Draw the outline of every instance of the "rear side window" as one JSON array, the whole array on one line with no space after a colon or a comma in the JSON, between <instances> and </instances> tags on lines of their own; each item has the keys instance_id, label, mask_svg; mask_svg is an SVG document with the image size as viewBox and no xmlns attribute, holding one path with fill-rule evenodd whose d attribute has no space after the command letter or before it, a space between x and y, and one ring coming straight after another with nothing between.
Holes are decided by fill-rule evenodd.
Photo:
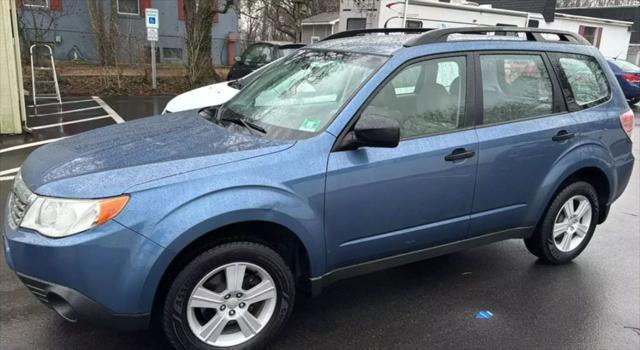
<instances>
[{"instance_id":1,"label":"rear side window","mask_svg":"<svg viewBox=\"0 0 640 350\"><path fill-rule=\"evenodd\" d=\"M606 101L610 95L610 88L606 77L599 63L593 58L588 56L567 54L562 54L562 56L557 56L558 62L561 72L561 82L565 91L569 103L577 105L578 109L591 107Z\"/></svg>"},{"instance_id":2,"label":"rear side window","mask_svg":"<svg viewBox=\"0 0 640 350\"><path fill-rule=\"evenodd\" d=\"M551 79L542 57L538 55L516 54L501 54L497 55L480 55L482 80L484 124L490 124L506 122L551 114L553 113L553 91Z\"/></svg>"}]
</instances>

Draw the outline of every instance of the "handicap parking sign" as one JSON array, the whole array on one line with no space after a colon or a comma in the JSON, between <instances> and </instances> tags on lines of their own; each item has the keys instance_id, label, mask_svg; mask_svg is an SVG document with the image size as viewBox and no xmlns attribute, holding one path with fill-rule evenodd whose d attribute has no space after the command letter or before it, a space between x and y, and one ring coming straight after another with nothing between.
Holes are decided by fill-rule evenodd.
<instances>
[{"instance_id":1,"label":"handicap parking sign","mask_svg":"<svg viewBox=\"0 0 640 350\"><path fill-rule=\"evenodd\" d=\"M153 28L158 29L159 27L159 12L157 9L151 8L147 8L145 12L146 22L146 27L149 28Z\"/></svg>"}]
</instances>

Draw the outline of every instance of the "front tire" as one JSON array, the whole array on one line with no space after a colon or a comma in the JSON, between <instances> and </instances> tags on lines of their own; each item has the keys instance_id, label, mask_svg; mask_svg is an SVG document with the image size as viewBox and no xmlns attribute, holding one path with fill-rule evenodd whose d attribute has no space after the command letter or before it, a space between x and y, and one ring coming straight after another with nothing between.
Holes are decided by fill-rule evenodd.
<instances>
[{"instance_id":1,"label":"front tire","mask_svg":"<svg viewBox=\"0 0 640 350\"><path fill-rule=\"evenodd\" d=\"M249 242L234 242L215 247L198 256L185 266L175 279L166 297L162 315L163 331L174 348L179 349L200 349L204 350L225 349L239 350L261 348L281 330L291 313L295 297L295 287L293 275L282 257L270 248L260 244Z\"/></svg>"},{"instance_id":2,"label":"front tire","mask_svg":"<svg viewBox=\"0 0 640 350\"><path fill-rule=\"evenodd\" d=\"M589 183L580 181L568 185L560 192L555 197L533 235L524 242L529 251L547 263L556 264L568 263L578 256L586 247L593 235L599 216L599 203L596 191Z\"/></svg>"}]
</instances>

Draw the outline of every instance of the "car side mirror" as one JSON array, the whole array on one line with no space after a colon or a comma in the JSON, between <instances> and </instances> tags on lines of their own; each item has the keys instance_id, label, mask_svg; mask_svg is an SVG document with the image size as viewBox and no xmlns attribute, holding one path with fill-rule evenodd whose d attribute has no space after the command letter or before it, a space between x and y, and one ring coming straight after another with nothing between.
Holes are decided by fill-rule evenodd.
<instances>
[{"instance_id":1,"label":"car side mirror","mask_svg":"<svg viewBox=\"0 0 640 350\"><path fill-rule=\"evenodd\" d=\"M352 130L347 133L338 148L340 150L352 150L361 147L370 147L393 148L398 146L400 139L400 128L399 123L395 120L376 115L362 115Z\"/></svg>"},{"instance_id":2,"label":"car side mirror","mask_svg":"<svg viewBox=\"0 0 640 350\"><path fill-rule=\"evenodd\" d=\"M237 56L235 57L234 58L235 62L242 64L243 63L242 60L241 56Z\"/></svg>"}]
</instances>

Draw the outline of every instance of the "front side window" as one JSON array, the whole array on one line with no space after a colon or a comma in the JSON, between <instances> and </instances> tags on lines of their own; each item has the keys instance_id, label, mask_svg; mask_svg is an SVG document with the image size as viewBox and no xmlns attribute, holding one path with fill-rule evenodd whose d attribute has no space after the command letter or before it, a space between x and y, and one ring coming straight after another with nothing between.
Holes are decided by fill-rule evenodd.
<instances>
[{"instance_id":1,"label":"front side window","mask_svg":"<svg viewBox=\"0 0 640 350\"><path fill-rule=\"evenodd\" d=\"M594 58L587 56L566 54L562 54L558 59L561 70L561 81L564 87L570 90L573 101L581 108L587 108L603 102L608 99L610 92L609 86L606 77L599 64Z\"/></svg>"},{"instance_id":2,"label":"front side window","mask_svg":"<svg viewBox=\"0 0 640 350\"><path fill-rule=\"evenodd\" d=\"M133 15L139 15L140 13L139 0L117 0L117 10L118 14Z\"/></svg>"},{"instance_id":3,"label":"front side window","mask_svg":"<svg viewBox=\"0 0 640 350\"><path fill-rule=\"evenodd\" d=\"M345 52L310 50L301 50L267 69L230 101L222 107L219 120L234 118L254 123L265 129L266 137L282 139L299 139L311 137L326 128L336 114L367 79L386 61L387 57Z\"/></svg>"},{"instance_id":4,"label":"front side window","mask_svg":"<svg viewBox=\"0 0 640 350\"><path fill-rule=\"evenodd\" d=\"M250 64L267 63L273 60L273 50L271 46L267 45L254 45L249 48L244 54L242 58L242 62L246 64Z\"/></svg>"},{"instance_id":5,"label":"front side window","mask_svg":"<svg viewBox=\"0 0 640 350\"><path fill-rule=\"evenodd\" d=\"M511 54L507 55L480 55L482 80L484 124L498 123L546 115L553 113L553 92L551 79L541 56L537 55L530 55Z\"/></svg>"},{"instance_id":6,"label":"front side window","mask_svg":"<svg viewBox=\"0 0 640 350\"><path fill-rule=\"evenodd\" d=\"M466 83L466 57L452 57L418 62L405 67L381 88L363 111L361 118L372 115L394 119L400 124L400 135L402 139L424 136L453 130L464 127Z\"/></svg>"}]
</instances>

